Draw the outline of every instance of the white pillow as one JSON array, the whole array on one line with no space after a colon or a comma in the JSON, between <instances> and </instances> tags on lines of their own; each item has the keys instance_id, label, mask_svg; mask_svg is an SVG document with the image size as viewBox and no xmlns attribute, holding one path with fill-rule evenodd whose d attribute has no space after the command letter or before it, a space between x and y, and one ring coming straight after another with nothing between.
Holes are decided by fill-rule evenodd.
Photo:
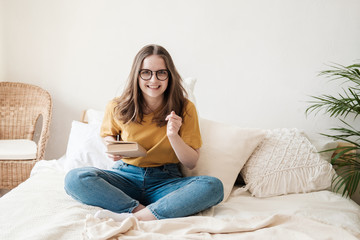
<instances>
[{"instance_id":1,"label":"white pillow","mask_svg":"<svg viewBox=\"0 0 360 240\"><path fill-rule=\"evenodd\" d=\"M100 111L93 109L90 109L86 110L86 119L83 120L87 121L90 124L96 124L101 125L101 124L103 120L104 115L104 111Z\"/></svg>"},{"instance_id":2,"label":"white pillow","mask_svg":"<svg viewBox=\"0 0 360 240\"><path fill-rule=\"evenodd\" d=\"M186 176L190 176L207 175L217 177L222 181L224 188L224 202L227 199L234 185L236 179L240 171L251 154L265 136L266 131L258 129L251 129L241 128L200 118L200 126L203 144L200 150L200 156L195 169L191 170L182 167L183 174Z\"/></svg>"},{"instance_id":3,"label":"white pillow","mask_svg":"<svg viewBox=\"0 0 360 240\"><path fill-rule=\"evenodd\" d=\"M188 77L183 80L183 86L187 92L188 96L188 99L192 102L193 102L196 107L196 100L193 90L194 92L194 89L197 79L192 77Z\"/></svg>"},{"instance_id":4,"label":"white pillow","mask_svg":"<svg viewBox=\"0 0 360 240\"><path fill-rule=\"evenodd\" d=\"M103 169L110 169L114 163L105 153L106 150L104 145L100 136L100 124L87 124L76 121L73 121L67 147L66 154L64 158L59 159L60 163L63 167L66 172L74 168L89 166L92 166Z\"/></svg>"},{"instance_id":5,"label":"white pillow","mask_svg":"<svg viewBox=\"0 0 360 240\"><path fill-rule=\"evenodd\" d=\"M241 172L247 187L253 196L260 197L265 197L274 196L291 193L297 193L315 191L326 189L330 187L334 171L330 163L322 159L316 149L299 129L288 129L284 128L280 129L268 130L266 137L253 153L245 165Z\"/></svg>"}]
</instances>

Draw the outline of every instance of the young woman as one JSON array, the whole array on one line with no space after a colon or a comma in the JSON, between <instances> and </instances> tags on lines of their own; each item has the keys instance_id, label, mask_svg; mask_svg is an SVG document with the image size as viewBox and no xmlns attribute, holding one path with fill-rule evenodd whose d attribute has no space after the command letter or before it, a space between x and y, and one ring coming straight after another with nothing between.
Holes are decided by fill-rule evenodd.
<instances>
[{"instance_id":1,"label":"young woman","mask_svg":"<svg viewBox=\"0 0 360 240\"><path fill-rule=\"evenodd\" d=\"M104 208L94 215L100 218L112 218L116 221L120 221L132 214L140 220L149 220L182 217L197 213L221 202L223 198L223 185L219 179L208 176L182 177L179 167L179 163L190 169L194 168L199 157L199 149L202 144L197 114L194 104L185 98L185 91L183 87L181 78L175 67L170 55L163 47L156 45L149 45L142 48L135 57L126 88L122 96L111 101L106 108L100 134L105 140L114 140L118 134L125 141L136 141L147 150L147 157L125 158L121 156L108 155L116 162L111 171L90 167L75 169L69 172L65 179L65 191L75 199L83 203Z\"/></svg>"}]
</instances>

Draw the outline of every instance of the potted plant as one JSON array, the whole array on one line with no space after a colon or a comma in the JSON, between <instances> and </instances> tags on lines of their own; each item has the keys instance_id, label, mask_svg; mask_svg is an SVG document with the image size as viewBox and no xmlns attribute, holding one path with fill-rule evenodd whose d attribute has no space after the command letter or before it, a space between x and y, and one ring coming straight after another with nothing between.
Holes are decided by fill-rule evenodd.
<instances>
[{"instance_id":1,"label":"potted plant","mask_svg":"<svg viewBox=\"0 0 360 240\"><path fill-rule=\"evenodd\" d=\"M324 76L332 80L346 83L347 87L342 87L340 93L336 96L329 95L311 96L312 99L311 104L306 110L306 114L313 112L317 113L323 111L331 117L339 119L342 123L343 127L338 127L329 129L335 134L321 134L337 141L348 143L342 146L340 144L337 148L325 150L336 152L331 159L331 163L338 174L334 178L332 184L333 189L336 193L342 191L342 194L350 197L355 193L359 185L360 179L360 125L354 126L348 121L357 122L360 112L360 63L347 66L337 64L332 65L330 70L322 71L319 75Z\"/></svg>"}]
</instances>

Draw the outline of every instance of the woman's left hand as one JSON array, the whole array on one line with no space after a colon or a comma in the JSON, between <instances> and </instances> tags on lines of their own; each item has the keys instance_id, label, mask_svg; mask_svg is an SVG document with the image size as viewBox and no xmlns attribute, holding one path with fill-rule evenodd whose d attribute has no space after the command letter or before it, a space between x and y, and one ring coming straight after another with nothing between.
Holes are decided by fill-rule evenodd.
<instances>
[{"instance_id":1,"label":"woman's left hand","mask_svg":"<svg viewBox=\"0 0 360 240\"><path fill-rule=\"evenodd\" d=\"M181 125L182 127L182 119L180 116L176 115L174 111L172 111L166 118L165 120L168 121L167 126L167 135L171 145L177 157L181 163L185 166L190 169L193 169L196 165L197 161L199 157L199 152L188 145L184 142L182 138L178 135Z\"/></svg>"},{"instance_id":2,"label":"woman's left hand","mask_svg":"<svg viewBox=\"0 0 360 240\"><path fill-rule=\"evenodd\" d=\"M167 126L167 136L170 137L178 135L178 133L182 124L182 119L180 116L176 115L174 111L172 111L166 118L165 120L168 121Z\"/></svg>"}]
</instances>

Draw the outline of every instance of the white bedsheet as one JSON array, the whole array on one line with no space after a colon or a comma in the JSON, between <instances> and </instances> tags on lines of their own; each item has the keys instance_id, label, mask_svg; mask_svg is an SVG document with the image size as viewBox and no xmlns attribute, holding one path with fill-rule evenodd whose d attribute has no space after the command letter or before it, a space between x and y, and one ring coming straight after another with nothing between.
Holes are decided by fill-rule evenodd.
<instances>
[{"instance_id":1,"label":"white bedsheet","mask_svg":"<svg viewBox=\"0 0 360 240\"><path fill-rule=\"evenodd\" d=\"M74 200L66 194L63 188L64 173L56 168L56 160L51 163L36 167L33 176L0 199L0 240L12 239L62 239L66 240L91 239L155 239L295 239L360 239L360 207L354 202L329 191L323 191L304 194L295 194L261 199L252 197L247 192L239 194L234 191L228 201L192 217L145 222L139 222L134 217L120 223L110 220L102 220L91 217L99 208L82 204Z\"/></svg>"}]
</instances>

